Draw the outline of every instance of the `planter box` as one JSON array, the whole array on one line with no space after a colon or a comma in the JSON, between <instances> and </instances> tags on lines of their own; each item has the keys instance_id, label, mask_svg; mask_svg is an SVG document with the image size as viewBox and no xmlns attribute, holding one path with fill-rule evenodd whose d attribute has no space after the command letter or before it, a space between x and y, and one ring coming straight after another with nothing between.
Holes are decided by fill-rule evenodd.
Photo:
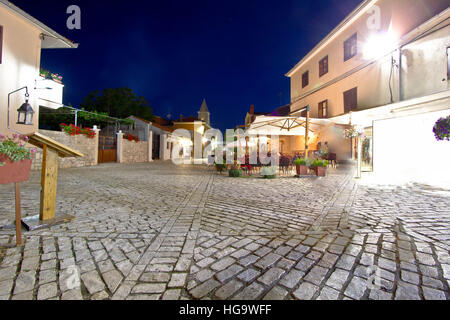
<instances>
[{"instance_id":1,"label":"planter box","mask_svg":"<svg viewBox=\"0 0 450 320\"><path fill-rule=\"evenodd\" d=\"M324 177L326 176L327 168L325 167L315 167L315 171L317 176L320 177Z\"/></svg>"},{"instance_id":2,"label":"planter box","mask_svg":"<svg viewBox=\"0 0 450 320\"><path fill-rule=\"evenodd\" d=\"M308 167L305 165L296 165L297 176L298 175L307 175L308 173Z\"/></svg>"},{"instance_id":3,"label":"planter box","mask_svg":"<svg viewBox=\"0 0 450 320\"><path fill-rule=\"evenodd\" d=\"M4 162L6 164L0 168L0 184L8 184L13 183L24 182L29 180L31 168L32 160L27 159L22 161L17 162L13 162L6 156L2 155L0 158L0 162Z\"/></svg>"}]
</instances>

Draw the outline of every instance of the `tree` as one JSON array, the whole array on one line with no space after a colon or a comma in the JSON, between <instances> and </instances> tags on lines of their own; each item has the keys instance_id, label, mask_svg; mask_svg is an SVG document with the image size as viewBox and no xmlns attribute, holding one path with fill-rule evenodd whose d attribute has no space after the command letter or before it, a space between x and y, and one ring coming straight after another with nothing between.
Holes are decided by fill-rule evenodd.
<instances>
[{"instance_id":1,"label":"tree","mask_svg":"<svg viewBox=\"0 0 450 320\"><path fill-rule=\"evenodd\" d=\"M93 111L101 113L105 113L113 117L124 119L132 115L151 121L153 120L152 110L148 101L143 97L137 97L130 88L126 88L103 89L102 92L96 91L91 92L81 103L81 107L88 111Z\"/></svg>"}]
</instances>

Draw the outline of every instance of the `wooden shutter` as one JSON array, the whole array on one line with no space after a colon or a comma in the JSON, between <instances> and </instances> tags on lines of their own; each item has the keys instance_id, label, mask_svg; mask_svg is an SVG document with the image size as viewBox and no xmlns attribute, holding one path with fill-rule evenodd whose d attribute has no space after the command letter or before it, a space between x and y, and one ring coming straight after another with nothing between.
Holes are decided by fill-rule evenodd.
<instances>
[{"instance_id":1,"label":"wooden shutter","mask_svg":"<svg viewBox=\"0 0 450 320\"><path fill-rule=\"evenodd\" d=\"M326 100L319 103L318 111L318 114L319 118L327 118L328 116L328 100Z\"/></svg>"},{"instance_id":2,"label":"wooden shutter","mask_svg":"<svg viewBox=\"0 0 450 320\"><path fill-rule=\"evenodd\" d=\"M2 62L2 55L3 39L3 26L0 25L0 65Z\"/></svg>"},{"instance_id":3,"label":"wooden shutter","mask_svg":"<svg viewBox=\"0 0 450 320\"><path fill-rule=\"evenodd\" d=\"M305 71L307 72L303 73L302 78L302 88L306 87L309 83L309 71Z\"/></svg>"},{"instance_id":4,"label":"wooden shutter","mask_svg":"<svg viewBox=\"0 0 450 320\"><path fill-rule=\"evenodd\" d=\"M353 35L348 39L344 42L344 61L346 61L357 55L357 33L356 33Z\"/></svg>"},{"instance_id":5,"label":"wooden shutter","mask_svg":"<svg viewBox=\"0 0 450 320\"><path fill-rule=\"evenodd\" d=\"M318 114L319 118L323 118L323 102L320 102L318 108Z\"/></svg>"},{"instance_id":6,"label":"wooden shutter","mask_svg":"<svg viewBox=\"0 0 450 320\"><path fill-rule=\"evenodd\" d=\"M320 60L319 65L319 78L327 73L328 73L328 56L327 56Z\"/></svg>"},{"instance_id":7,"label":"wooden shutter","mask_svg":"<svg viewBox=\"0 0 450 320\"><path fill-rule=\"evenodd\" d=\"M344 93L344 113L348 113L349 112L357 109L357 88L354 88L345 92Z\"/></svg>"}]
</instances>

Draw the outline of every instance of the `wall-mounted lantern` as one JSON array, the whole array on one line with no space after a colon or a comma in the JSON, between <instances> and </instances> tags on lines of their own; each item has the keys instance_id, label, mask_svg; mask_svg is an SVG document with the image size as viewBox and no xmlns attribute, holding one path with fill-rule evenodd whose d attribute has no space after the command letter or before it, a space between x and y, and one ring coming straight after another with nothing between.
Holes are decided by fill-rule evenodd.
<instances>
[{"instance_id":1,"label":"wall-mounted lantern","mask_svg":"<svg viewBox=\"0 0 450 320\"><path fill-rule=\"evenodd\" d=\"M18 112L18 119L17 124L26 125L33 125L33 117L35 112L31 106L28 101L29 96L28 93L25 95L26 99L25 103L17 110Z\"/></svg>"},{"instance_id":2,"label":"wall-mounted lantern","mask_svg":"<svg viewBox=\"0 0 450 320\"><path fill-rule=\"evenodd\" d=\"M24 125L33 125L33 117L35 112L29 103L29 98L28 87L26 87L26 86L19 89L13 91L8 94L8 108L7 119L8 129L15 132L17 132L10 127L10 96L15 93L22 90L26 89L25 98L25 103L21 105L21 107L17 110L18 112L18 117L17 124Z\"/></svg>"}]
</instances>

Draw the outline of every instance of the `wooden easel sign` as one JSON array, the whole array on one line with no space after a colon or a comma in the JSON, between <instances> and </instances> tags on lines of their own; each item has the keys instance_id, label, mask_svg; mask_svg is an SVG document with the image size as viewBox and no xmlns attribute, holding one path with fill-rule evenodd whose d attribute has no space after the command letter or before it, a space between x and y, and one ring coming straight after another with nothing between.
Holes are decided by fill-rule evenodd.
<instances>
[{"instance_id":1,"label":"wooden easel sign","mask_svg":"<svg viewBox=\"0 0 450 320\"><path fill-rule=\"evenodd\" d=\"M38 216L28 217L22 220L27 229L31 231L49 227L53 225L68 222L74 219L68 215L63 215L56 217L56 203L57 185L59 158L74 157L83 157L83 154L64 145L46 136L36 132L35 134L29 135L29 143L43 150L42 168L41 177L40 211Z\"/></svg>"}]
</instances>

